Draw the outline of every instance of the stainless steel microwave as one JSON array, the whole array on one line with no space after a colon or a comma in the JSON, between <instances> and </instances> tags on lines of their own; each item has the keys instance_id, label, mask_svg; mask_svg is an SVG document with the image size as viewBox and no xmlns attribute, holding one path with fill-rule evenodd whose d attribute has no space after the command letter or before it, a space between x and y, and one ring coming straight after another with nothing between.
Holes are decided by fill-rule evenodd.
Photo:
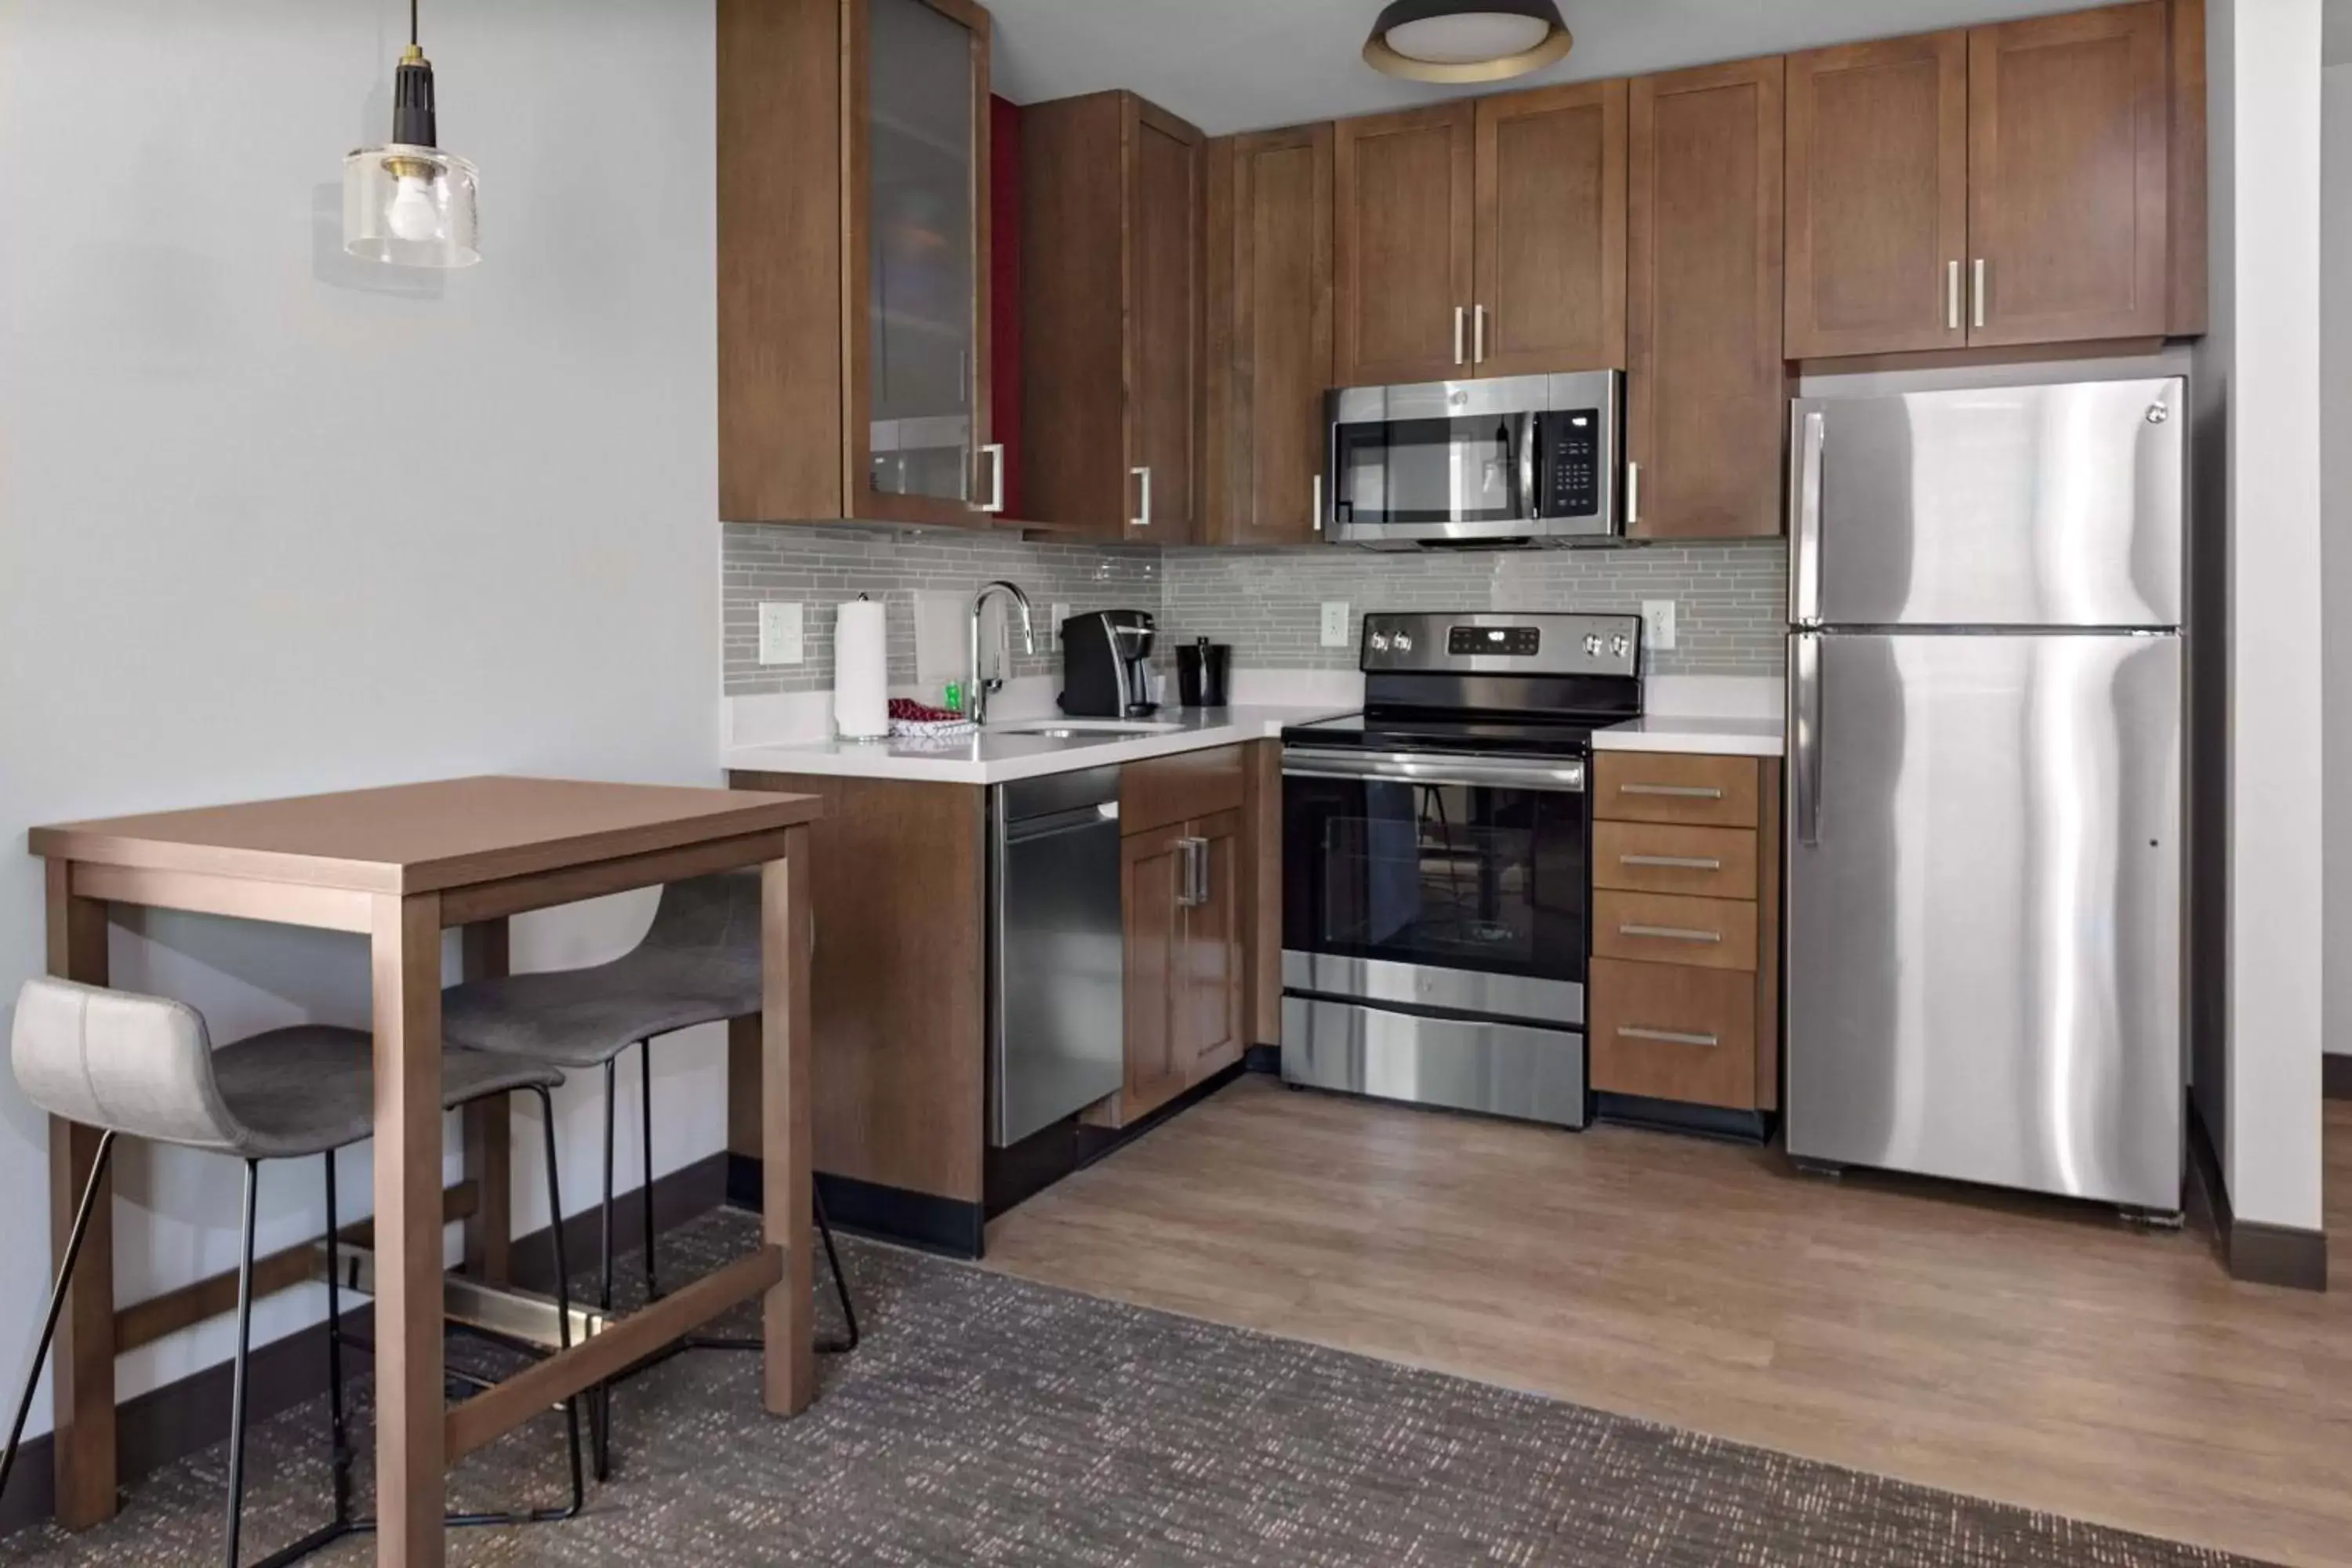
<instances>
[{"instance_id":1,"label":"stainless steel microwave","mask_svg":"<svg viewBox=\"0 0 2352 1568\"><path fill-rule=\"evenodd\" d=\"M1328 395L1328 432L1324 489L1324 534L1332 542L1395 549L1453 546L1554 545L1620 533L1623 374L1611 371L1337 390Z\"/></svg>"}]
</instances>

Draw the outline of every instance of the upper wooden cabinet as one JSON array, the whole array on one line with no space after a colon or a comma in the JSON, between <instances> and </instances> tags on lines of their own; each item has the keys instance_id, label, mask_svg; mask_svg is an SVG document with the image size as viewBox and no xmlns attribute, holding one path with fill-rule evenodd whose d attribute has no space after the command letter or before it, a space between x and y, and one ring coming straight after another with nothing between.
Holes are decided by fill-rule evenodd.
<instances>
[{"instance_id":1,"label":"upper wooden cabinet","mask_svg":"<svg viewBox=\"0 0 2352 1568\"><path fill-rule=\"evenodd\" d=\"M1970 31L1969 204L1972 343L2004 344L2162 334L2168 321L2168 16L2162 0L1978 28Z\"/></svg>"},{"instance_id":2,"label":"upper wooden cabinet","mask_svg":"<svg viewBox=\"0 0 2352 1568\"><path fill-rule=\"evenodd\" d=\"M720 508L724 518L746 521L858 520L987 526L999 480L987 448L989 16L970 0L719 0L717 21Z\"/></svg>"},{"instance_id":3,"label":"upper wooden cabinet","mask_svg":"<svg viewBox=\"0 0 2352 1568\"><path fill-rule=\"evenodd\" d=\"M1332 384L1333 127L1322 125L1213 140L1206 152L1207 406L1202 500L1208 542L1265 545L1313 542L1319 528L1326 392Z\"/></svg>"},{"instance_id":4,"label":"upper wooden cabinet","mask_svg":"<svg viewBox=\"0 0 2352 1568\"><path fill-rule=\"evenodd\" d=\"M1339 121L1335 139L1335 383L1339 386L1409 384L1457 378L1469 365L1468 319L1473 284L1475 105L1467 101Z\"/></svg>"},{"instance_id":5,"label":"upper wooden cabinet","mask_svg":"<svg viewBox=\"0 0 2352 1568\"><path fill-rule=\"evenodd\" d=\"M1795 55L1788 63L1788 354L1794 359L1955 347L2022 345L2189 333L2203 331L2202 6L2195 0L2143 0L2139 4Z\"/></svg>"},{"instance_id":6,"label":"upper wooden cabinet","mask_svg":"<svg viewBox=\"0 0 2352 1568\"><path fill-rule=\"evenodd\" d=\"M1783 61L1776 57L1634 79L1629 115L1627 532L1634 538L1769 536L1781 531L1780 500L1789 383L1782 346L1782 213Z\"/></svg>"},{"instance_id":7,"label":"upper wooden cabinet","mask_svg":"<svg viewBox=\"0 0 2352 1568\"><path fill-rule=\"evenodd\" d=\"M1968 217L1968 35L1951 32L1818 50L1789 57L1787 67L1786 354L1791 359L1956 347L1967 343L1964 292Z\"/></svg>"},{"instance_id":8,"label":"upper wooden cabinet","mask_svg":"<svg viewBox=\"0 0 2352 1568\"><path fill-rule=\"evenodd\" d=\"M1626 85L1611 80L1540 89L1339 122L1336 141L1336 383L1340 385L1386 384L1619 367L1624 361Z\"/></svg>"},{"instance_id":9,"label":"upper wooden cabinet","mask_svg":"<svg viewBox=\"0 0 2352 1568\"><path fill-rule=\"evenodd\" d=\"M1475 122L1475 230L1471 353L1475 372L1485 377L1622 367L1625 347L1627 84L1618 79L1528 91L1478 100Z\"/></svg>"},{"instance_id":10,"label":"upper wooden cabinet","mask_svg":"<svg viewBox=\"0 0 2352 1568\"><path fill-rule=\"evenodd\" d=\"M1103 538L1171 544L1193 542L1198 531L1195 479L1201 417L1202 135L1192 126L1121 90L1031 105L1023 118L1024 495L1029 520Z\"/></svg>"}]
</instances>

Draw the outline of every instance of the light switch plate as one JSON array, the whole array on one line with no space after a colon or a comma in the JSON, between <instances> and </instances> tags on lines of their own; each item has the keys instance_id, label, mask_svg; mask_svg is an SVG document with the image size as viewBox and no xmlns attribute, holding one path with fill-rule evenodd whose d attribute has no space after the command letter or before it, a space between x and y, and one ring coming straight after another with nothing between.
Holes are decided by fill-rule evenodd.
<instances>
[{"instance_id":1,"label":"light switch plate","mask_svg":"<svg viewBox=\"0 0 2352 1568\"><path fill-rule=\"evenodd\" d=\"M1344 601L1324 601L1320 607L1320 646L1327 647L1345 647L1349 646L1349 605Z\"/></svg>"},{"instance_id":2,"label":"light switch plate","mask_svg":"<svg viewBox=\"0 0 2352 1568\"><path fill-rule=\"evenodd\" d=\"M804 661L803 625L803 605L796 602L762 602L759 606L759 639L758 660L761 665L799 665Z\"/></svg>"},{"instance_id":3,"label":"light switch plate","mask_svg":"<svg viewBox=\"0 0 2352 1568\"><path fill-rule=\"evenodd\" d=\"M1648 647L1654 651L1673 650L1676 646L1676 605L1675 601L1644 600L1642 605L1642 614L1644 624L1644 640Z\"/></svg>"},{"instance_id":4,"label":"light switch plate","mask_svg":"<svg viewBox=\"0 0 2352 1568\"><path fill-rule=\"evenodd\" d=\"M1061 625L1071 617L1072 606L1066 603L1051 604L1047 625L1040 628L1039 653L1050 652L1057 647Z\"/></svg>"}]
</instances>

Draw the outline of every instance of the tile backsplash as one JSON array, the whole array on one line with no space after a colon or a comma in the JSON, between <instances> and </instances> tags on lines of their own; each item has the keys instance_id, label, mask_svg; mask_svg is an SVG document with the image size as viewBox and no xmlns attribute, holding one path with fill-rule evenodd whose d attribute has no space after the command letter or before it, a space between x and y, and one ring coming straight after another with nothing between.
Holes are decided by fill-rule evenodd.
<instances>
[{"instance_id":1,"label":"tile backsplash","mask_svg":"<svg viewBox=\"0 0 2352 1568\"><path fill-rule=\"evenodd\" d=\"M1015 581L1028 593L1042 624L1054 602L1084 610L1129 605L1159 615L1164 647L1202 636L1234 645L1237 667L1351 669L1365 609L1637 610L1645 598L1676 603L1677 647L1653 655L1652 670L1664 674L1774 676L1781 671L1786 618L1786 549L1781 542L1443 554L1386 554L1326 547L1297 550L1187 550L1035 543L982 535L828 525L724 524L724 677L727 696L829 689L832 682L833 605L864 593L890 605L892 682L915 682L915 595L935 591L968 595L996 577ZM770 668L757 663L757 605L765 599L803 603L805 662ZM1338 599L1350 605L1349 646L1329 649L1319 645L1320 605ZM1056 672L1058 653L1042 644L1035 658L1015 656L1016 675Z\"/></svg>"}]
</instances>

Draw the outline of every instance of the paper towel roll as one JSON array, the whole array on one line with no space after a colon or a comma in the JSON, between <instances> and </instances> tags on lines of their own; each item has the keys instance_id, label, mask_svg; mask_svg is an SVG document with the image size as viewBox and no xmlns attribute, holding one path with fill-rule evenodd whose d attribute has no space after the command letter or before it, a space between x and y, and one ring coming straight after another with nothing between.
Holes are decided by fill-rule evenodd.
<instances>
[{"instance_id":1,"label":"paper towel roll","mask_svg":"<svg viewBox=\"0 0 2352 1568\"><path fill-rule=\"evenodd\" d=\"M864 598L837 606L835 626L834 712L836 731L845 739L884 738L888 731L887 632L885 605Z\"/></svg>"}]
</instances>

